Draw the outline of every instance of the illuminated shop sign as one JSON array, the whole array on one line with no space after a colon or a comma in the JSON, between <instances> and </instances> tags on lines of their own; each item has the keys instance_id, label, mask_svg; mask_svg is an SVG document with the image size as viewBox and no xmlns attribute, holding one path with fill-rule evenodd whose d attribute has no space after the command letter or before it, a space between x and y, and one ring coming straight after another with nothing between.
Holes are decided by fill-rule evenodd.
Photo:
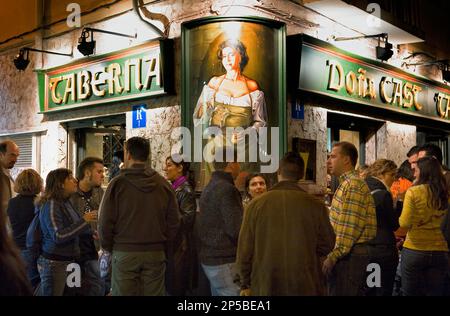
<instances>
[{"instance_id":1,"label":"illuminated shop sign","mask_svg":"<svg viewBox=\"0 0 450 316\"><path fill-rule=\"evenodd\" d=\"M361 57L344 51L324 42L308 36L303 35L300 37L301 51L300 71L298 87L300 90L324 95L343 100L390 110L421 117L426 117L445 122L450 121L450 87L428 79L409 74L395 67ZM292 42L299 46L299 41Z\"/></svg>"},{"instance_id":2,"label":"illuminated shop sign","mask_svg":"<svg viewBox=\"0 0 450 316\"><path fill-rule=\"evenodd\" d=\"M47 70L38 71L41 112L46 112L69 109L96 104L135 99L163 94L167 93L167 86L164 82L163 61L163 46L168 44L158 41L148 43L129 49L105 55L84 59L75 63Z\"/></svg>"}]
</instances>

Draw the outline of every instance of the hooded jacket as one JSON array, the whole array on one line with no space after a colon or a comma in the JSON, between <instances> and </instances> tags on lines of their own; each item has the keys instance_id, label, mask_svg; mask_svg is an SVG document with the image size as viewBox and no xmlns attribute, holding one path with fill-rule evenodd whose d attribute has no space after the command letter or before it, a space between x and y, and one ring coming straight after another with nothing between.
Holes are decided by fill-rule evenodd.
<instances>
[{"instance_id":1,"label":"hooded jacket","mask_svg":"<svg viewBox=\"0 0 450 316\"><path fill-rule=\"evenodd\" d=\"M108 251L114 250L131 252L136 251L164 250L166 242L174 238L178 229L180 218L175 194L168 182L154 170L142 164L135 164L130 168L122 169L119 175L111 181L103 197L99 211L99 235L102 248Z\"/></svg>"}]
</instances>

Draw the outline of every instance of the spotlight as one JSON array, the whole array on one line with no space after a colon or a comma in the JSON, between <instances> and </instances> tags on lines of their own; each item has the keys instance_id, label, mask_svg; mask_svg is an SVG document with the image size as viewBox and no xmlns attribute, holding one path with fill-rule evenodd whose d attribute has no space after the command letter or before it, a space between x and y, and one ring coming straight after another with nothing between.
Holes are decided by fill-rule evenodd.
<instances>
[{"instance_id":1,"label":"spotlight","mask_svg":"<svg viewBox=\"0 0 450 316\"><path fill-rule=\"evenodd\" d=\"M23 49L21 49L14 59L14 64L17 69L21 71L24 71L27 67L30 61L29 62L28 55L28 51L26 51ZM25 55L26 53L26 57Z\"/></svg>"},{"instance_id":2,"label":"spotlight","mask_svg":"<svg viewBox=\"0 0 450 316\"><path fill-rule=\"evenodd\" d=\"M78 41L80 43L77 47L81 54L85 56L92 55L94 51L96 44L96 43L93 38L93 32L98 32L115 35L124 37L133 38L137 38L137 34L131 35L108 31L98 29L90 28L84 28L80 37ZM91 40L92 41L88 42L87 43L86 39L90 36Z\"/></svg>"},{"instance_id":3,"label":"spotlight","mask_svg":"<svg viewBox=\"0 0 450 316\"><path fill-rule=\"evenodd\" d=\"M392 45L391 43L386 42L385 47L377 46L376 49L376 57L381 60L386 61L391 58L393 54Z\"/></svg>"},{"instance_id":4,"label":"spotlight","mask_svg":"<svg viewBox=\"0 0 450 316\"><path fill-rule=\"evenodd\" d=\"M373 38L377 37L378 39L378 45L376 48L376 55L377 59L379 59L383 61L386 61L393 56L393 52L392 50L393 46L392 44L388 42L388 34L386 33L380 33L380 34L351 37L335 37L333 36L335 41L342 41L359 39L364 38ZM379 46L382 38L385 44L384 47Z\"/></svg>"},{"instance_id":5,"label":"spotlight","mask_svg":"<svg viewBox=\"0 0 450 316\"><path fill-rule=\"evenodd\" d=\"M388 42L388 36L386 33L384 36L380 37L378 37L378 45L376 48L376 55L377 59L379 59L383 61L386 61L391 58L393 54L393 50L392 49L393 45L392 44ZM381 47L380 44L381 38L385 39L385 47Z\"/></svg>"},{"instance_id":6,"label":"spotlight","mask_svg":"<svg viewBox=\"0 0 450 316\"><path fill-rule=\"evenodd\" d=\"M46 53L57 55L73 57L73 54L60 53L56 52L42 50L26 47L21 49L20 49L19 53L14 59L14 64L17 69L22 71L26 69L30 61L29 62L28 56L28 52L31 51Z\"/></svg>"},{"instance_id":7,"label":"spotlight","mask_svg":"<svg viewBox=\"0 0 450 316\"><path fill-rule=\"evenodd\" d=\"M79 44L77 47L80 53L84 55L84 56L88 56L93 54L96 44L96 43L93 38L93 32L90 33L91 41L89 42L86 41L87 37L89 37L89 31L85 29L84 29L80 38L79 39Z\"/></svg>"}]
</instances>

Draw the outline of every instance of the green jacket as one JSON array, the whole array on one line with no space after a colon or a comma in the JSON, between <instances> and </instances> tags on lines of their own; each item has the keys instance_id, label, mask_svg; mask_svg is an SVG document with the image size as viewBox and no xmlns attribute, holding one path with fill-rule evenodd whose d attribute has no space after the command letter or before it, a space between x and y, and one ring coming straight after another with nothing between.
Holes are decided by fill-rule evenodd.
<instances>
[{"instance_id":1,"label":"green jacket","mask_svg":"<svg viewBox=\"0 0 450 316\"><path fill-rule=\"evenodd\" d=\"M285 295L318 295L323 294L323 281L319 258L324 257L334 248L335 236L330 223L327 210L323 202L301 190L295 182L283 181L274 186L270 191L255 199L250 203L245 213L238 244L237 260L241 281L241 288L251 288L251 295L262 296Z\"/></svg>"}]
</instances>

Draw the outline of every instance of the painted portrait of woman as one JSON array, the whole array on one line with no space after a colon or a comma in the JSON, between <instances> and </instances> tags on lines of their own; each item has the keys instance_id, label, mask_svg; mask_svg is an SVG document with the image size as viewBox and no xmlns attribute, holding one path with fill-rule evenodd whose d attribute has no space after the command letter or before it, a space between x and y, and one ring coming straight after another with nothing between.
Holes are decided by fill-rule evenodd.
<instances>
[{"instance_id":1,"label":"painted portrait of woman","mask_svg":"<svg viewBox=\"0 0 450 316\"><path fill-rule=\"evenodd\" d=\"M205 186L214 170L212 162L216 154L215 148L233 147L237 152L242 174L236 181L237 186L244 186L245 177L251 172L258 172L260 149L256 144L262 129L279 125L279 99L281 95L278 89L280 79L278 75L279 58L278 51L272 49L278 46L278 30L259 23L239 22L225 19L224 21L200 23L189 35L188 50L192 60L186 61L187 69L186 87L189 111L188 124L192 128L201 128L203 139L203 161L199 164L197 178L197 189ZM218 136L211 128L221 131ZM248 137L254 134L256 138ZM251 158L255 153L256 159ZM234 129L231 134L230 128Z\"/></svg>"}]
</instances>

